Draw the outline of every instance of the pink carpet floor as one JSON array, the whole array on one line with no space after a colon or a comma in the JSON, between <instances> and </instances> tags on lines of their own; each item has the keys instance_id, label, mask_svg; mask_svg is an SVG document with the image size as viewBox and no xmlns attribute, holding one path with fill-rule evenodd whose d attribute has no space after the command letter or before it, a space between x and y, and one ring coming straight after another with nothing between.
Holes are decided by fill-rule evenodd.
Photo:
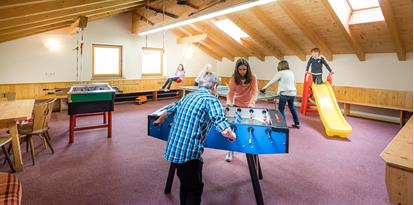
<instances>
[{"instance_id":1,"label":"pink carpet floor","mask_svg":"<svg viewBox=\"0 0 414 205\"><path fill-rule=\"evenodd\" d=\"M172 194L166 195L163 192L169 165L163 158L165 142L147 136L147 115L172 101L150 102L142 105L128 104L117 104L113 117L113 139L107 139L105 129L75 132L75 144L68 145L68 116L66 112L53 113L50 125L50 132L55 150L55 154L51 154L49 150L43 150L38 140L36 149L37 153L36 165L32 167L30 154L25 152L25 146L22 146L25 170L16 174L22 182L23 190L23 204L31 205L50 204L62 205L67 204L141 204L146 205L179 204L179 183L176 177L173 185ZM265 202L269 205L278 204L285 205L312 204L376 205L389 204L384 179L385 166L379 155L399 129L398 125L363 119L348 117L348 121L353 128L353 133L345 140L329 138L325 137L323 125L316 114L309 116L301 116L301 129L290 129L290 154L270 155L260 156L264 179L260 182ZM254 205L255 201L245 156L237 152L233 162L229 163L224 162L225 151L206 149L204 157L205 162L203 173L205 185L202 204ZM100 122L100 117L80 118L78 125L85 125ZM274 107L274 105L267 103L259 103L257 107ZM288 124L292 122L290 112L286 109ZM3 165L0 170L8 171L8 165Z\"/></svg>"}]
</instances>

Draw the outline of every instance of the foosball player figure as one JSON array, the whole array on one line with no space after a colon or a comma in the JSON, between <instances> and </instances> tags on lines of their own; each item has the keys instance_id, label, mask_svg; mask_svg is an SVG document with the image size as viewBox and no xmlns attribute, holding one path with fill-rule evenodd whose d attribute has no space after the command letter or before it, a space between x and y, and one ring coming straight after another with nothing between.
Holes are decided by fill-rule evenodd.
<instances>
[{"instance_id":1,"label":"foosball player figure","mask_svg":"<svg viewBox=\"0 0 414 205\"><path fill-rule=\"evenodd\" d=\"M204 184L202 178L202 173L203 163L202 156L204 148L204 143L213 123L218 132L221 132L222 135L232 141L236 140L236 136L226 119L223 107L221 105L219 100L216 96L219 82L218 78L214 73L206 72L198 78L199 87L198 91L192 93L184 96L183 98L173 105L168 107L164 113L153 124L160 124L166 119L168 115L174 115L174 118L168 139L164 155L164 158L175 166L177 170L177 175L180 181L180 205L191 205L200 204Z\"/></svg>"}]
</instances>

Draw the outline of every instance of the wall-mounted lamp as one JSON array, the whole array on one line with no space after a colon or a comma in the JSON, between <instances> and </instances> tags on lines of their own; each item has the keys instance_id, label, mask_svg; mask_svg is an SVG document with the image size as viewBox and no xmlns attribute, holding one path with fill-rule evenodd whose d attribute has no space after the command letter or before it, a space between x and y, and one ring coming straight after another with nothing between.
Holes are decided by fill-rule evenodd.
<instances>
[{"instance_id":1,"label":"wall-mounted lamp","mask_svg":"<svg viewBox=\"0 0 414 205\"><path fill-rule=\"evenodd\" d=\"M59 51L61 48L61 44L58 40L51 38L50 38L45 41L44 46L50 50L50 51L55 52Z\"/></svg>"}]
</instances>

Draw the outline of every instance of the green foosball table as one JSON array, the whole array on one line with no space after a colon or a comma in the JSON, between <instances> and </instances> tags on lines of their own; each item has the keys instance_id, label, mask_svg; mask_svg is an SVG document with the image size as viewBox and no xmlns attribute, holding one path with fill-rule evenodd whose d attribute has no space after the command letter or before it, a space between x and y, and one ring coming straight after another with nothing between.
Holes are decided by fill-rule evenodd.
<instances>
[{"instance_id":1,"label":"green foosball table","mask_svg":"<svg viewBox=\"0 0 414 205\"><path fill-rule=\"evenodd\" d=\"M70 89L68 93L68 113L70 116L70 126L69 143L74 143L74 131L102 128L108 128L108 138L112 137L112 113L114 109L115 90L108 84L104 83L97 83L95 84L83 84L73 85ZM95 116L96 115L102 115L103 119L103 123L98 125L86 126L80 127L76 126L76 118L79 117Z\"/></svg>"}]
</instances>

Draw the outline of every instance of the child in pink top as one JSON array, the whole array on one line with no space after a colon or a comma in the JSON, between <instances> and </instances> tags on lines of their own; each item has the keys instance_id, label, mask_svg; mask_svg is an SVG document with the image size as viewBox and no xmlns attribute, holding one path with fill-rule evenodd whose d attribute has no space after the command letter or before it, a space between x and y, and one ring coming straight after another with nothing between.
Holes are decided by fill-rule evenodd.
<instances>
[{"instance_id":1,"label":"child in pink top","mask_svg":"<svg viewBox=\"0 0 414 205\"><path fill-rule=\"evenodd\" d=\"M247 60L243 59L238 59L236 63L234 72L232 77L229 83L229 90L227 94L227 100L226 104L230 106L245 107L253 107L255 106L258 87L257 86L257 80L256 76L252 72L249 64ZM232 160L233 152L228 152L226 156L226 161L231 162Z\"/></svg>"},{"instance_id":2,"label":"child in pink top","mask_svg":"<svg viewBox=\"0 0 414 205\"><path fill-rule=\"evenodd\" d=\"M182 82L185 76L184 66L181 64L180 63L173 77L168 78L162 87L162 88L164 91L168 91L169 90L171 86L173 81L178 82L176 83Z\"/></svg>"}]
</instances>

